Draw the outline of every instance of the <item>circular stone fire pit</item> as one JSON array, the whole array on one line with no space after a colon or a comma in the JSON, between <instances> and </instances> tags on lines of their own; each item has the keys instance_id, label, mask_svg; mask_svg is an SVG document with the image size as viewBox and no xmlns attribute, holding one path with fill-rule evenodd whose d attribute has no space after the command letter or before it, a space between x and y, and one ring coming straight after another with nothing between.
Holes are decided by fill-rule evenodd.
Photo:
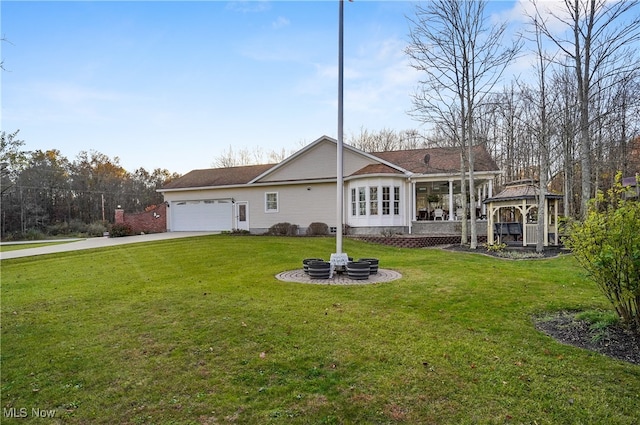
<instances>
[{"instance_id":1,"label":"circular stone fire pit","mask_svg":"<svg viewBox=\"0 0 640 425\"><path fill-rule=\"evenodd\" d=\"M311 279L308 274L306 274L302 268L297 270L286 271L276 275L276 279L283 281L311 284L332 285L362 285L388 282L399 279L403 276L398 272L392 270L382 269L378 269L377 274L372 274L365 280L358 280L349 278L347 273L338 274L334 273L332 279Z\"/></svg>"}]
</instances>

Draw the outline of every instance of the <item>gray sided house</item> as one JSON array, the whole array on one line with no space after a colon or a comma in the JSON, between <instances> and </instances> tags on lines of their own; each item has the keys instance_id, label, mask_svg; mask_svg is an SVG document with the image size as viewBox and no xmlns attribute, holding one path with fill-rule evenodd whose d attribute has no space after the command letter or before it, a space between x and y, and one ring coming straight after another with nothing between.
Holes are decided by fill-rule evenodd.
<instances>
[{"instance_id":1,"label":"gray sided house","mask_svg":"<svg viewBox=\"0 0 640 425\"><path fill-rule=\"evenodd\" d=\"M167 230L172 231L214 231L247 230L253 233L263 233L275 224L286 222L299 226L301 234L313 222L325 223L335 232L336 221L336 171L337 141L325 135L279 163L225 168L194 170L160 188L167 206ZM401 233L455 233L455 223L464 217L460 193L460 154L457 148L435 148L373 153L366 153L345 144L343 152L344 174L344 224L348 226L350 234L379 234L385 231ZM492 196L493 179L500 172L484 146L476 146L475 151L475 170L476 202L465 215L475 214L480 220L487 215L483 200Z\"/></svg>"}]
</instances>

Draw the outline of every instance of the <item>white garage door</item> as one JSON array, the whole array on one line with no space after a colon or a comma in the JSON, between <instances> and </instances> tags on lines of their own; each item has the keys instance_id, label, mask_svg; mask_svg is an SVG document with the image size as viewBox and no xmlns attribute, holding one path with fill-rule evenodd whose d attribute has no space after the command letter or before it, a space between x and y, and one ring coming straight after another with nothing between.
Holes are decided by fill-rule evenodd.
<instances>
[{"instance_id":1,"label":"white garage door","mask_svg":"<svg viewBox=\"0 0 640 425\"><path fill-rule=\"evenodd\" d=\"M215 231L232 230L233 214L233 205L231 200L198 200L196 201L186 201L172 202L171 207L172 227L172 231Z\"/></svg>"}]
</instances>

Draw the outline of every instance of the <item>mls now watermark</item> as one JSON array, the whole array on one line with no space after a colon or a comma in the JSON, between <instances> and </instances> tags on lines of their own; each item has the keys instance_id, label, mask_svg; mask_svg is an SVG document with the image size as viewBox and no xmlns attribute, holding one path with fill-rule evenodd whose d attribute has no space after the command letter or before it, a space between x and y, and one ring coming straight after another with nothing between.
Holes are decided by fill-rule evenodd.
<instances>
[{"instance_id":1,"label":"mls now watermark","mask_svg":"<svg viewBox=\"0 0 640 425\"><path fill-rule=\"evenodd\" d=\"M30 410L26 408L17 408L13 407L11 408L3 408L3 416L6 418L26 418L30 417L43 418L56 418L57 410L53 409L49 409L31 408Z\"/></svg>"}]
</instances>

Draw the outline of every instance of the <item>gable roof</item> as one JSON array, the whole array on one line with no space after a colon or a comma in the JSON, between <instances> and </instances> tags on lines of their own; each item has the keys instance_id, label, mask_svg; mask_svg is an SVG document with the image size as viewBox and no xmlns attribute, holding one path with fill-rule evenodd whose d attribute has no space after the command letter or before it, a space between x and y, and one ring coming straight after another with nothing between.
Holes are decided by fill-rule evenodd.
<instances>
[{"instance_id":1,"label":"gable roof","mask_svg":"<svg viewBox=\"0 0 640 425\"><path fill-rule=\"evenodd\" d=\"M352 175L376 173L403 173L407 171L400 167L381 158L365 152L347 144L343 144L343 164L346 175ZM249 183L252 183L265 180L297 161L304 161L304 157L323 145L331 144L333 159L331 164L335 164L337 159L335 155L337 144L337 140L327 136L322 136L273 167L267 170ZM359 169L347 170L347 159L361 163L355 167L363 167ZM328 167L331 171L330 175L325 176L336 178L335 167ZM365 172L361 171L377 166L385 171L375 170ZM328 168L323 166L325 173ZM351 163L350 167L354 167L354 163ZM309 169L305 170L308 174ZM317 159L312 160L315 163ZM311 166L311 164L306 165Z\"/></svg>"},{"instance_id":2,"label":"gable roof","mask_svg":"<svg viewBox=\"0 0 640 425\"><path fill-rule=\"evenodd\" d=\"M365 152L348 145L344 145L344 149L350 152L361 160L359 168L347 175L354 176L373 174L393 174L397 175L458 173L460 168L460 148L430 148L370 153ZM323 143L338 143L335 139L323 136L287 158L278 164L264 164L223 168L201 169L194 170L177 179L170 182L161 188L160 192L172 190L241 185L250 185L261 181L268 176L275 174L290 164L303 157L312 150ZM475 164L475 171L499 171L497 166L484 145L474 146Z\"/></svg>"}]
</instances>

